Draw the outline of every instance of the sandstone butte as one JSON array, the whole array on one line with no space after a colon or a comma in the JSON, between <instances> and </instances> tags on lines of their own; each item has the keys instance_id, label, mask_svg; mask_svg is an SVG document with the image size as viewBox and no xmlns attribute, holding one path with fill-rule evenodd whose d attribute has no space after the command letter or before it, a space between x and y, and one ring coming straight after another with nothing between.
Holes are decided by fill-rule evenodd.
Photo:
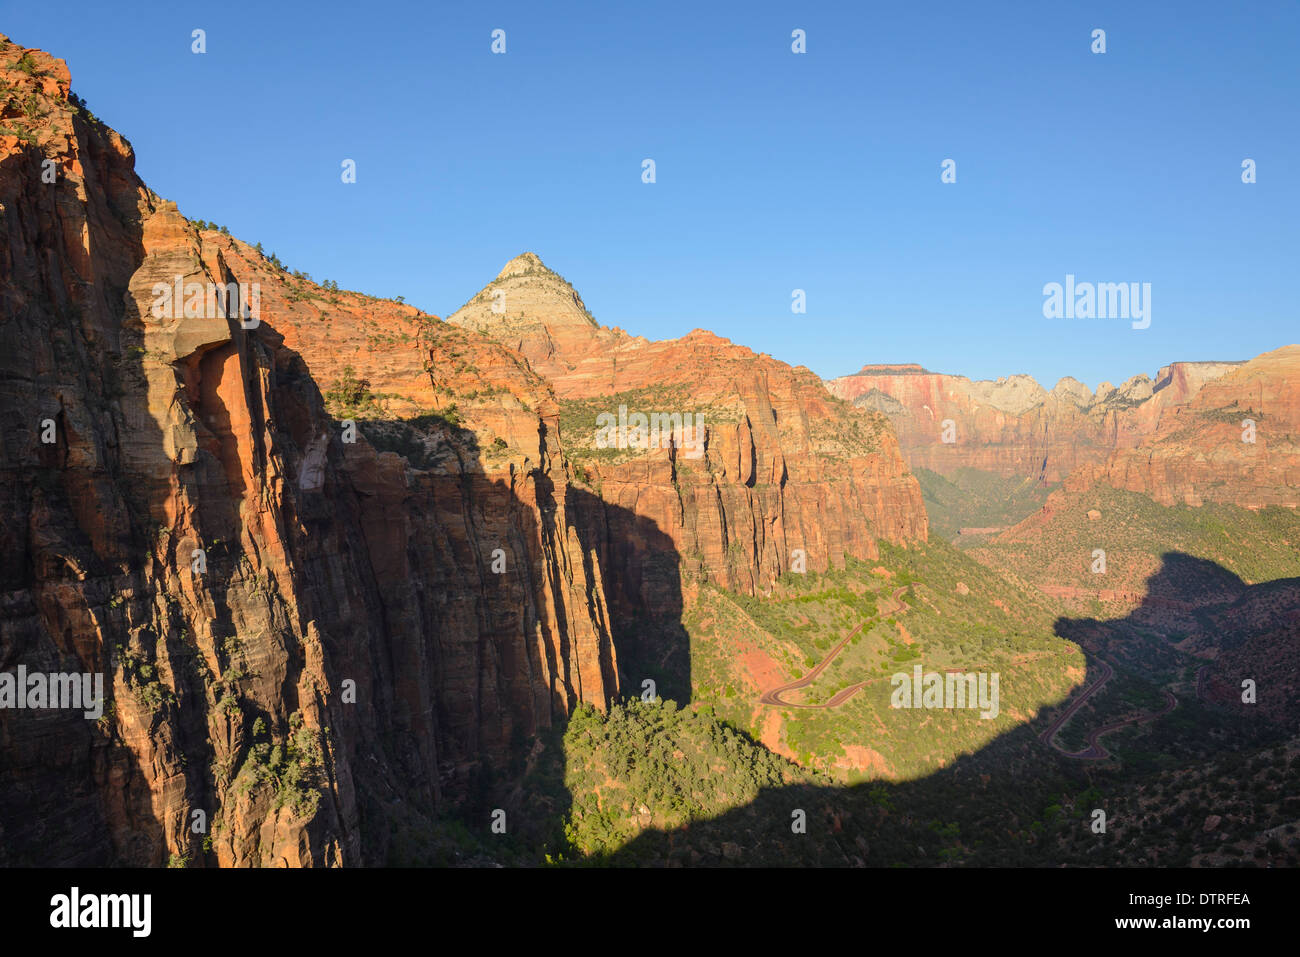
<instances>
[{"instance_id":1,"label":"sandstone butte","mask_svg":"<svg viewBox=\"0 0 1300 957\"><path fill-rule=\"evenodd\" d=\"M3 446L0 667L106 673L106 717L87 722L76 712L0 712L0 864L160 865L174 858L220 867L383 864L396 835L425 832L442 810L485 799L516 805L519 747L582 702L605 708L627 682L639 683L638 656L667 642L682 656L680 614L691 575L752 592L766 588L802 548L812 569L876 555L876 539L924 539L928 528L919 492L885 418L828 395L816 377L703 332L658 344L595 325L570 287L529 255L511 262L495 283L507 290L505 322L475 326L491 303L471 302L447 323L403 304L325 287L280 268L247 243L189 221L138 179L131 144L71 100L64 61L0 38L0 440ZM682 411L707 408L707 453L689 462L668 449L570 464L592 440L580 415L572 437L560 434L561 411L622 393L680 398ZM185 283L258 283L262 324L248 331L226 318L154 316L154 286L181 277ZM358 399L356 443L343 442L339 398ZM190 828L197 810L210 822L208 842ZM55 183L41 182L44 159L54 160ZM54 421L56 442L41 442L45 419Z\"/></svg>"}]
</instances>

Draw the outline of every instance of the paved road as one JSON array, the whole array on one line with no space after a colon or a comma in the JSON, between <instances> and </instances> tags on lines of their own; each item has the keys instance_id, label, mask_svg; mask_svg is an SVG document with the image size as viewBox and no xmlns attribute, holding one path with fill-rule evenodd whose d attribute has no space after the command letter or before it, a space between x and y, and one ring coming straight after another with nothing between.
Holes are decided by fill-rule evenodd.
<instances>
[{"instance_id":1,"label":"paved road","mask_svg":"<svg viewBox=\"0 0 1300 957\"><path fill-rule=\"evenodd\" d=\"M1063 749L1053 743L1053 739L1059 730L1084 703L1104 686L1107 681L1113 676L1114 670L1109 664L1098 659L1103 674L1097 681L1083 692L1040 736L1042 743L1049 745L1065 753Z\"/></svg>"},{"instance_id":2,"label":"paved road","mask_svg":"<svg viewBox=\"0 0 1300 957\"><path fill-rule=\"evenodd\" d=\"M1098 742L1101 737L1128 725L1138 723L1147 723L1172 711L1177 705L1177 699L1169 690L1164 690L1166 704L1161 710L1110 724L1095 730L1089 735L1087 748L1079 752L1061 752L1067 756L1087 760L1103 760L1111 755L1104 746Z\"/></svg>"},{"instance_id":3,"label":"paved road","mask_svg":"<svg viewBox=\"0 0 1300 957\"><path fill-rule=\"evenodd\" d=\"M1085 749L1075 752L1068 752L1054 741L1055 736L1066 721L1115 674L1110 664L1098 659L1103 671L1102 677L1090 687L1063 712L1040 736L1040 740L1068 757L1085 760L1102 760L1110 757L1110 753L1100 742L1100 738L1114 731L1132 724L1147 723L1172 711L1177 705L1177 697L1167 690L1163 690L1167 702L1161 710L1111 723L1091 732Z\"/></svg>"},{"instance_id":4,"label":"paved road","mask_svg":"<svg viewBox=\"0 0 1300 957\"><path fill-rule=\"evenodd\" d=\"M774 706L813 709L828 709L838 707L871 682L864 681L841 690L824 704L809 704L786 701L780 697L782 693L805 687L814 681L821 673L862 629L865 623L860 623L828 653L826 657L809 671L804 677L765 692L760 696L759 703ZM889 600L893 607L879 609L878 616L882 618L903 613L909 608L900 597L908 586L901 586L894 591Z\"/></svg>"}]
</instances>

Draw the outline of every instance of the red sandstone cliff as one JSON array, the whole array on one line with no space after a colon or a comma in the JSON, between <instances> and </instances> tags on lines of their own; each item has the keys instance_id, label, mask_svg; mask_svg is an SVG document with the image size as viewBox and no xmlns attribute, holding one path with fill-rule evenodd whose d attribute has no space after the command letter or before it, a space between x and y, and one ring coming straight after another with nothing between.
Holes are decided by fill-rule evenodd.
<instances>
[{"instance_id":1,"label":"red sandstone cliff","mask_svg":"<svg viewBox=\"0 0 1300 957\"><path fill-rule=\"evenodd\" d=\"M517 743L582 701L603 705L617 690L617 668L594 543L584 542L571 518L550 391L509 351L409 309L291 279L246 245L193 225L138 181L130 144L69 100L69 77L63 62L0 39L0 419L4 476L0 489L0 670L98 671L107 675L107 708L100 722L66 711L0 711L0 863L295 865L384 863L393 833L429 833L439 808L505 776ZM178 277L185 283L257 282L263 322L252 330L200 308L156 315L157 289ZM365 423L351 445L321 401L347 364L369 381L388 417L430 413L393 431ZM376 452L376 444L419 444L416 453ZM495 549L505 553L505 574L492 571ZM50 158L58 176L43 183Z\"/></svg>"},{"instance_id":2,"label":"red sandstone cliff","mask_svg":"<svg viewBox=\"0 0 1300 957\"><path fill-rule=\"evenodd\" d=\"M599 489L599 500L652 523L681 558L684 570L745 591L762 590L790 566L794 549L804 550L809 570L843 566L843 557L876 558L875 539L906 541L926 538L927 524L918 485L908 471L885 417L831 397L811 370L791 366L699 329L680 339L654 342L596 324L571 286L528 252L509 262L498 276L447 321L484 332L525 354L532 368L553 385L557 397L569 412L564 441L588 487ZM630 412L703 415L705 443L698 458L679 448L634 449L611 455L597 449L597 416L618 414L624 404ZM623 555L609 566L636 579L635 556ZM621 550L624 535L608 536Z\"/></svg>"},{"instance_id":3,"label":"red sandstone cliff","mask_svg":"<svg viewBox=\"0 0 1300 957\"><path fill-rule=\"evenodd\" d=\"M889 415L909 464L949 475L961 466L981 469L1005 476L1058 482L1078 467L1103 462L1115 448L1133 448L1159 429L1174 409L1187 402L1202 385L1234 370L1238 363L1182 362L1161 368L1154 380L1136 375L1117 388L1103 382L1094 393L1079 381L1065 377L1049 391L1024 374L991 381L973 381L964 377L930 373L917 366L867 366L857 374L830 380L826 386L833 394ZM953 442L943 442L943 422L951 420Z\"/></svg>"},{"instance_id":4,"label":"red sandstone cliff","mask_svg":"<svg viewBox=\"0 0 1300 957\"><path fill-rule=\"evenodd\" d=\"M433 817L451 803L521 800L512 787L526 741L583 701L603 707L652 652L683 654L683 574L702 573L737 588L760 590L804 548L810 569L875 554L875 538L923 538L927 526L919 495L884 419L827 396L816 377L704 333L653 345L595 325L571 288L560 289L539 262L524 257L502 272L523 335L494 338L406 306L311 282L222 231L193 223L139 182L130 145L71 98L64 63L3 41L0 53L0 431L3 446L0 666L105 674L107 707L99 722L65 711L0 711L0 863L323 865L380 863L438 833ZM587 457L591 426L573 427L575 485L560 442L560 420L572 400L667 389L708 413L706 449L698 459L669 449L605 460ZM256 289L260 323L247 328L188 286ZM656 620L649 644L636 638L640 615ZM184 295L160 309L159 291L179 284Z\"/></svg>"},{"instance_id":5,"label":"red sandstone cliff","mask_svg":"<svg viewBox=\"0 0 1300 957\"><path fill-rule=\"evenodd\" d=\"M1145 494L1165 505L1183 503L1196 506L1208 500L1254 508L1271 505L1300 506L1300 345L1291 345L1263 354L1202 385L1183 404L1167 409L1135 447L1118 448L1103 461L1080 469L1066 480L1066 491L1085 488L1097 481Z\"/></svg>"}]
</instances>

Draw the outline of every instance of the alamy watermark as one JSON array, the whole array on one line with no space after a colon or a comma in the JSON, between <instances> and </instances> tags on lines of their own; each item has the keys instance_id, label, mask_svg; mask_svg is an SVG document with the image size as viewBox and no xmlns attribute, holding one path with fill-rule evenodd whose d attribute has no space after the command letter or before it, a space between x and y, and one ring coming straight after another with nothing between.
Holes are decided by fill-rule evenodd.
<instances>
[{"instance_id":1,"label":"alamy watermark","mask_svg":"<svg viewBox=\"0 0 1300 957\"><path fill-rule=\"evenodd\" d=\"M891 685L895 687L891 699L891 708L963 709L981 708L981 719L993 719L999 714L999 673L984 673L934 672L923 674L919 663L910 675L904 672L895 673L891 678Z\"/></svg>"},{"instance_id":2,"label":"alamy watermark","mask_svg":"<svg viewBox=\"0 0 1300 957\"><path fill-rule=\"evenodd\" d=\"M16 673L0 672L0 709L63 709L82 710L86 719L97 720L103 716L104 697L102 673L28 673L26 665L18 665Z\"/></svg>"},{"instance_id":3,"label":"alamy watermark","mask_svg":"<svg viewBox=\"0 0 1300 957\"><path fill-rule=\"evenodd\" d=\"M1074 274L1066 274L1065 283L1049 282L1043 286L1044 303L1042 309L1044 318L1101 318L1132 319L1132 329L1147 329L1151 322L1151 283L1076 282Z\"/></svg>"},{"instance_id":4,"label":"alamy watermark","mask_svg":"<svg viewBox=\"0 0 1300 957\"><path fill-rule=\"evenodd\" d=\"M78 886L72 886L68 894L56 894L50 898L51 913L49 921L52 928L59 929L97 928L102 929L129 929L136 938L149 937L151 932L152 896L148 893L98 894L82 892Z\"/></svg>"},{"instance_id":5,"label":"alamy watermark","mask_svg":"<svg viewBox=\"0 0 1300 957\"><path fill-rule=\"evenodd\" d=\"M703 415L690 413L636 412L628 413L627 405L620 405L617 417L611 412L600 413L596 419L597 428L595 440L597 448L635 449L672 448L681 449L686 458L699 459L705 452L706 428Z\"/></svg>"}]
</instances>

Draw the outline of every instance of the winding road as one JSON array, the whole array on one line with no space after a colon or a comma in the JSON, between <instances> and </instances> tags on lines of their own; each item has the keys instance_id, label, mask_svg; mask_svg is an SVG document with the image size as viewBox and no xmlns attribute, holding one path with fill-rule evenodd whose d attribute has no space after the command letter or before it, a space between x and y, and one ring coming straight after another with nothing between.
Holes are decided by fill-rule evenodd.
<instances>
[{"instance_id":1,"label":"winding road","mask_svg":"<svg viewBox=\"0 0 1300 957\"><path fill-rule=\"evenodd\" d=\"M1114 668L1107 662L1098 658L1102 675L1069 705L1039 736L1041 741L1067 757L1083 760L1103 760L1112 756L1099 739L1128 725L1148 723L1172 711L1179 701L1171 691L1163 690L1167 702L1161 710L1110 723L1094 730L1088 736L1086 749L1075 752L1068 751L1054 740L1059 731L1089 699L1102 689L1115 673ZM782 694L807 687L817 679L868 622L861 622L838 643L803 677L764 692L758 702L769 706L823 710L839 707L876 678L860 682L840 690L824 704L810 704L784 700ZM876 620L905 613L909 607L900 599L908 586L897 587L888 600L890 607L880 608ZM1208 666L1202 666L1197 673L1197 696L1203 693L1204 674Z\"/></svg>"},{"instance_id":2,"label":"winding road","mask_svg":"<svg viewBox=\"0 0 1300 957\"><path fill-rule=\"evenodd\" d=\"M1053 742L1054 737L1060 729L1087 700L1100 690L1113 675L1115 670L1107 663L1099 660L1103 672L1100 678L1090 686L1056 718L1053 722L1040 736L1042 743L1049 745L1066 754L1070 754Z\"/></svg>"},{"instance_id":3,"label":"winding road","mask_svg":"<svg viewBox=\"0 0 1300 957\"><path fill-rule=\"evenodd\" d=\"M1178 704L1177 698L1169 690L1163 690L1167 702L1161 710L1143 715L1109 724L1093 731L1089 735L1087 748L1079 752L1062 752L1065 756L1086 760L1102 760L1110 757L1110 752L1098 742L1101 737L1128 725L1148 723L1172 711Z\"/></svg>"},{"instance_id":4,"label":"winding road","mask_svg":"<svg viewBox=\"0 0 1300 957\"><path fill-rule=\"evenodd\" d=\"M1089 698L1096 694L1114 674L1114 669L1107 662L1097 659L1103 670L1102 676L1071 704L1040 736L1040 740L1065 756L1082 760L1103 760L1111 757L1110 753L1100 742L1100 738L1128 725L1147 723L1172 711L1178 705L1177 697L1167 690L1163 690L1167 702L1161 710L1107 724L1092 731L1087 740L1087 748L1073 753L1056 743L1054 739L1059 730Z\"/></svg>"},{"instance_id":5,"label":"winding road","mask_svg":"<svg viewBox=\"0 0 1300 957\"><path fill-rule=\"evenodd\" d=\"M835 646L822 661L813 667L804 677L765 692L760 696L759 703L772 706L812 709L828 709L838 707L871 682L864 681L843 689L835 694L830 700L822 704L810 704L786 701L780 697L783 693L805 687L813 682L822 672L863 628L865 623L860 623ZM889 600L893 607L879 609L878 618L902 614L909 607L901 600L901 596L908 586L900 586L894 591Z\"/></svg>"}]
</instances>

